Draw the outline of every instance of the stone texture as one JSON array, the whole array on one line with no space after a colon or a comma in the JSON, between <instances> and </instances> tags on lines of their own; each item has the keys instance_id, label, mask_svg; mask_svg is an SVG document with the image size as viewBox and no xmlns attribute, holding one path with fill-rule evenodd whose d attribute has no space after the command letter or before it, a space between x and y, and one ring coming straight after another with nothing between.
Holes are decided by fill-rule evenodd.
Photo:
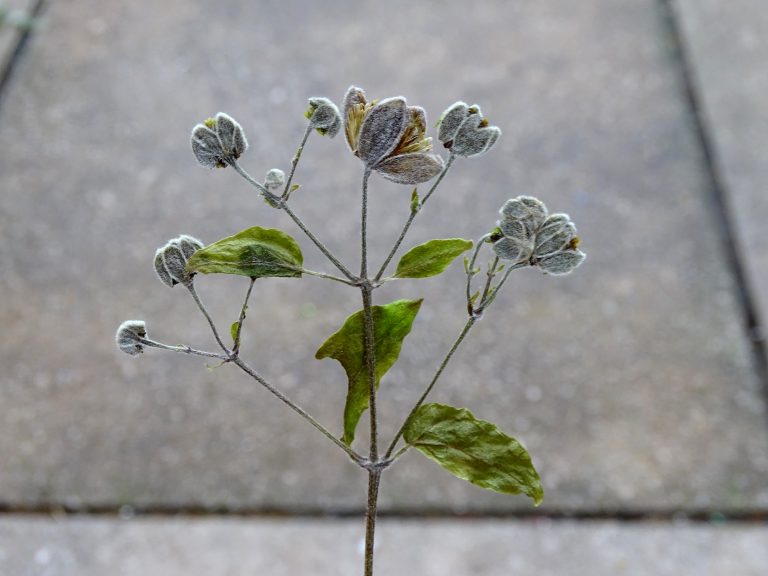
<instances>
[{"instance_id":1,"label":"stone texture","mask_svg":"<svg viewBox=\"0 0 768 576\"><path fill-rule=\"evenodd\" d=\"M458 98L481 104L486 115L506 132L488 156L459 163L421 216L405 247L435 237L479 237L494 225L502 201L522 193L539 195L555 211L568 211L581 230L588 262L569 278L550 278L531 270L519 272L457 357L432 398L464 406L521 438L533 453L547 492L544 506L557 509L742 508L768 505L768 445L764 410L733 291L706 196L702 164L656 0L512 3L412 2L187 1L106 3L92 0L51 3L46 30L35 37L4 102L0 127L0 325L4 326L0 350L0 500L20 505L65 504L360 509L364 500L364 476L323 438L230 366L206 372L200 360L152 353L137 359L118 354L111 338L120 321L142 317L156 339L214 348L206 326L180 288L170 290L158 282L150 265L155 248L182 232L209 242L254 224L283 227L301 240L309 268L331 270L285 216L270 210L234 172L196 167L187 141L192 125L222 109L241 121L252 145L242 163L259 178L271 167L287 168L301 134L307 97L323 93L338 100L351 82L365 87L372 98L402 93L428 110L430 127L442 109ZM359 305L358 296L341 285L310 278L258 282L243 352L269 378L337 431L346 384L336 362L312 360L316 347ZM463 275L457 265L439 279L391 283L377 293L377 301L420 296L427 298L400 360L381 387L382 434L388 439L464 323ZM360 165L341 141L312 138L298 170L294 207L345 261L356 266ZM444 508L480 511L530 507L525 499L500 496L466 485L413 452L383 481L383 508ZM379 262L408 214L410 190L373 178L371 192L373 262ZM203 278L199 289L223 327L235 319L246 283L242 278Z\"/></svg>"},{"instance_id":2,"label":"stone texture","mask_svg":"<svg viewBox=\"0 0 768 576\"><path fill-rule=\"evenodd\" d=\"M6 68L21 36L21 31L16 27L6 23L0 27L0 73ZM1 0L0 7L14 14L29 14L34 6L36 0Z\"/></svg>"},{"instance_id":3,"label":"stone texture","mask_svg":"<svg viewBox=\"0 0 768 576\"><path fill-rule=\"evenodd\" d=\"M768 146L768 102L765 97L768 86L768 39L768 13L762 0L676 0L675 5L682 29L707 127L715 146L716 159L727 193L727 200L731 209L736 237L742 250L742 263L751 282L751 288L760 312L762 327L768 322L768 242L765 232L765 223L768 218L768 164L765 160L765 151Z\"/></svg>"},{"instance_id":4,"label":"stone texture","mask_svg":"<svg viewBox=\"0 0 768 576\"><path fill-rule=\"evenodd\" d=\"M383 521L378 526L376 573L442 576L447 573L483 576L556 574L566 576L588 573L593 576L717 576L724 574L743 576L762 576L768 566L768 528L757 525L711 527L704 525L646 523L625 525L608 522L513 522L468 520L455 522ZM171 576L182 575L231 576L249 574L289 575L300 574L353 576L362 573L362 561L359 542L363 527L359 521L325 521L217 519L140 519L128 521L76 518L61 520L6 517L0 520L0 573L21 576Z\"/></svg>"}]
</instances>

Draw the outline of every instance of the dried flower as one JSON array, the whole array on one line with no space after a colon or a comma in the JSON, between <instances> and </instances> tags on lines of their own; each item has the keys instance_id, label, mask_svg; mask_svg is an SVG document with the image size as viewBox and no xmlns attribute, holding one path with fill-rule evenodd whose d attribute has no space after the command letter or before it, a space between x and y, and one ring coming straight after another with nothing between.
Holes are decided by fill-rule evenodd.
<instances>
[{"instance_id":1,"label":"dried flower","mask_svg":"<svg viewBox=\"0 0 768 576\"><path fill-rule=\"evenodd\" d=\"M304 116L310 121L310 125L317 130L319 134L328 136L332 139L337 134L342 124L341 115L338 108L330 99L323 97L313 97L309 99L309 107Z\"/></svg>"},{"instance_id":2,"label":"dried flower","mask_svg":"<svg viewBox=\"0 0 768 576\"><path fill-rule=\"evenodd\" d=\"M388 98L379 102L368 102L362 89L353 86L349 88L344 100L345 133L350 150L365 163L367 167L380 173L384 177L399 184L417 184L430 180L443 170L443 160L439 156L427 153L432 150L431 138L425 137L426 127L426 114L422 107L408 106L403 97Z\"/></svg>"},{"instance_id":3,"label":"dried flower","mask_svg":"<svg viewBox=\"0 0 768 576\"><path fill-rule=\"evenodd\" d=\"M500 211L502 219L497 222L497 234L493 238L493 249L499 258L517 263L528 261L532 265L538 265L542 271L554 275L567 274L580 265L586 256L582 251L578 250L579 240L575 226L567 214L554 214L549 216L545 205L535 197L520 196L506 202Z\"/></svg>"},{"instance_id":4,"label":"dried flower","mask_svg":"<svg viewBox=\"0 0 768 576\"><path fill-rule=\"evenodd\" d=\"M501 134L501 130L496 126L490 126L488 120L483 117L480 107L476 105L470 106L460 101L455 103L444 111L439 122L438 137L440 141L456 155L467 157L477 156L486 152L493 146Z\"/></svg>"},{"instance_id":5,"label":"dried flower","mask_svg":"<svg viewBox=\"0 0 768 576\"><path fill-rule=\"evenodd\" d=\"M219 112L215 118L208 118L204 123L196 125L192 132L191 141L193 153L200 164L209 168L223 168L234 162L247 149L248 144L241 126L227 114Z\"/></svg>"},{"instance_id":6,"label":"dried flower","mask_svg":"<svg viewBox=\"0 0 768 576\"><path fill-rule=\"evenodd\" d=\"M145 322L138 320L129 320L122 323L119 327L116 333L116 344L120 350L130 355L134 356L143 352L144 347L143 340L146 336Z\"/></svg>"},{"instance_id":7,"label":"dried flower","mask_svg":"<svg viewBox=\"0 0 768 576\"><path fill-rule=\"evenodd\" d=\"M187 260L198 250L203 248L204 244L200 241L190 236L184 235L180 235L179 237L171 240L156 251L154 262L155 271L162 282L171 288L177 284L189 284L192 280L192 275L187 272L186 267Z\"/></svg>"}]
</instances>

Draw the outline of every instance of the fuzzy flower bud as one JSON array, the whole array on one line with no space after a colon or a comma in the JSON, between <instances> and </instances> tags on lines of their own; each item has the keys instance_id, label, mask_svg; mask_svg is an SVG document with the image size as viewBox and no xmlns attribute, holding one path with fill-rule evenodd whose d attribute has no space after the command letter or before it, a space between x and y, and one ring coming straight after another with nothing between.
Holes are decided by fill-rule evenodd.
<instances>
[{"instance_id":1,"label":"fuzzy flower bud","mask_svg":"<svg viewBox=\"0 0 768 576\"><path fill-rule=\"evenodd\" d=\"M264 184L268 191L275 194L285 186L285 174L282 170L274 168L268 171L265 177Z\"/></svg>"},{"instance_id":2,"label":"fuzzy flower bud","mask_svg":"<svg viewBox=\"0 0 768 576\"><path fill-rule=\"evenodd\" d=\"M165 245L157 250L155 255L154 262L155 271L162 282L171 288L177 284L190 284L192 281L192 275L187 272L186 267L187 260L198 250L204 247L202 242L190 236L182 235L177 238L171 240Z\"/></svg>"},{"instance_id":3,"label":"fuzzy flower bud","mask_svg":"<svg viewBox=\"0 0 768 576\"><path fill-rule=\"evenodd\" d=\"M479 107L474 107L478 111L475 113L471 113L472 108L469 109L469 114L459 127L455 134L451 148L454 153L460 156L469 157L481 155L490 149L495 143L501 134L501 130L496 126L490 126L488 120L482 117Z\"/></svg>"},{"instance_id":4,"label":"fuzzy flower bud","mask_svg":"<svg viewBox=\"0 0 768 576\"><path fill-rule=\"evenodd\" d=\"M144 346L142 341L146 336L145 322L138 320L129 320L122 323L119 327L116 333L116 343L119 349L127 354L134 356L143 352Z\"/></svg>"},{"instance_id":5,"label":"fuzzy flower bud","mask_svg":"<svg viewBox=\"0 0 768 576\"><path fill-rule=\"evenodd\" d=\"M304 116L310 121L310 126L316 129L319 134L328 136L332 139L339 131L342 124L342 120L340 112L338 108L330 99L323 97L313 97L309 99L309 107Z\"/></svg>"},{"instance_id":6,"label":"fuzzy flower bud","mask_svg":"<svg viewBox=\"0 0 768 576\"><path fill-rule=\"evenodd\" d=\"M575 226L567 214L554 214L549 216L545 205L535 197L521 196L507 201L500 211L502 219L497 222L497 231L493 238L493 249L499 258L517 263L526 262L539 266L543 272L554 275L567 274L580 265L586 256L582 251L578 250L579 240Z\"/></svg>"},{"instance_id":7,"label":"fuzzy flower bud","mask_svg":"<svg viewBox=\"0 0 768 576\"><path fill-rule=\"evenodd\" d=\"M196 125L192 131L191 142L193 152L200 165L210 168L223 168L230 164L239 157L247 149L248 144L241 126L233 118L221 112L214 118L207 119L204 123Z\"/></svg>"}]
</instances>

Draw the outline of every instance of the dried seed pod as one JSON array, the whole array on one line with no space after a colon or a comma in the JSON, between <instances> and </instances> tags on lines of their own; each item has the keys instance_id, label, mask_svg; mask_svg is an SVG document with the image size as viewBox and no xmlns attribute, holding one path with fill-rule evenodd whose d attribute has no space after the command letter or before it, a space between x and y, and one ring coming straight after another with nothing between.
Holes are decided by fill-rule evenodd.
<instances>
[{"instance_id":1,"label":"dried seed pod","mask_svg":"<svg viewBox=\"0 0 768 576\"><path fill-rule=\"evenodd\" d=\"M142 341L146 336L146 329L144 321L136 320L129 320L122 323L119 327L116 333L116 343L119 349L127 354L134 356L143 352L144 346Z\"/></svg>"}]
</instances>

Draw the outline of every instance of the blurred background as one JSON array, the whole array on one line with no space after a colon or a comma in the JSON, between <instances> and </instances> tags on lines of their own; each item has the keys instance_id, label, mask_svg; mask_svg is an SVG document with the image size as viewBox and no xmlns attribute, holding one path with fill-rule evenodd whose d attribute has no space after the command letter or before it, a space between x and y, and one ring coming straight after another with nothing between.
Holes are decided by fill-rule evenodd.
<instances>
[{"instance_id":1,"label":"blurred background","mask_svg":"<svg viewBox=\"0 0 768 576\"><path fill-rule=\"evenodd\" d=\"M185 291L166 289L153 274L154 249L183 232L208 243L252 225L282 228L301 242L308 268L333 271L285 214L269 209L233 170L207 171L196 164L188 143L192 126L222 110L240 121L251 144L241 164L258 179L272 167L287 170L305 127L306 98L321 95L339 102L350 83L364 87L371 99L399 95L427 109L430 131L441 111L457 99L477 104L504 135L488 155L457 162L411 231L403 250L432 238L481 236L494 226L502 202L520 194L537 195L554 212L568 212L578 227L588 261L570 277L548 277L533 269L518 271L453 362L430 399L467 408L525 442L544 481L545 503L535 510L528 499L486 492L451 476L418 454L408 454L382 480L377 574L506 574L756 575L768 572L768 440L766 358L762 330L768 315L768 167L763 152L768 144L768 6L762 0L397 1L5 0L3 6L37 18L32 28L7 17L0 30L0 574L10 576L360 574L366 478L347 458L255 383L231 366L208 370L200 359L153 351L134 359L115 350L113 332L124 319L144 318L152 338L213 350L211 334ZM314 351L359 305L359 295L340 284L309 277L256 282L242 353L265 376L335 432L339 431L347 381L338 363L314 360ZM465 322L464 275L459 262L438 278L390 283L376 293L377 301L426 298L399 360L381 385L381 435L389 440ZM357 264L361 166L341 138L310 138L296 176L293 210L353 269ZM380 264L409 213L410 188L371 179L371 259ZM236 319L247 279L210 276L197 280L199 291L222 328Z\"/></svg>"}]
</instances>

